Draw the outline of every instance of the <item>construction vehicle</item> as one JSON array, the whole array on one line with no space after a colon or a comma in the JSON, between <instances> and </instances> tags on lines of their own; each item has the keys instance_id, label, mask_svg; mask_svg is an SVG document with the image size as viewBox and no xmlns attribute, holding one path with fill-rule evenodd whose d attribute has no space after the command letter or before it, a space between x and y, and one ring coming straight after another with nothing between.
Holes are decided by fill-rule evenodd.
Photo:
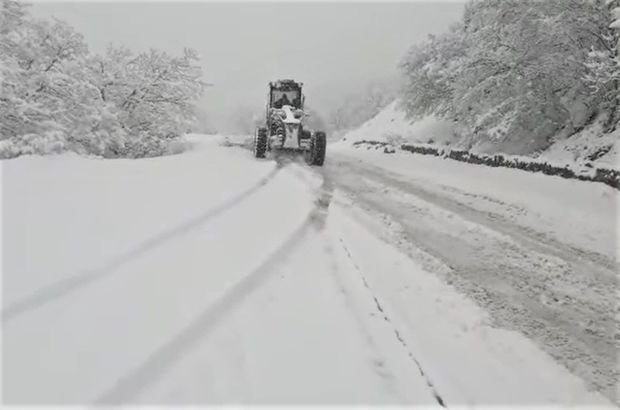
<instances>
[{"instance_id":1,"label":"construction vehicle","mask_svg":"<svg viewBox=\"0 0 620 410\"><path fill-rule=\"evenodd\" d=\"M305 119L310 116L304 109L305 97L302 92L303 83L299 83L292 80L287 79L270 82L269 87L268 101L266 106L265 125L256 128L254 139L254 154L256 158L264 158L269 151L293 151L303 153L306 162L311 165L322 166L325 160L326 148L326 135L324 131L306 129L304 125Z\"/></svg>"}]
</instances>

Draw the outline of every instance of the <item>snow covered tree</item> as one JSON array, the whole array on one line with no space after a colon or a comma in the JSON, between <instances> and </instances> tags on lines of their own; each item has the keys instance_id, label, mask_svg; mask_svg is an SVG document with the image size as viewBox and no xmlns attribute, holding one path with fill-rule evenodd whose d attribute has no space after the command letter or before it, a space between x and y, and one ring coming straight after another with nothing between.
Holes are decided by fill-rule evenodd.
<instances>
[{"instance_id":1,"label":"snow covered tree","mask_svg":"<svg viewBox=\"0 0 620 410\"><path fill-rule=\"evenodd\" d=\"M116 83L106 82L108 91L105 98L114 103L118 110L119 120L131 137L138 138L154 138L163 140L175 137L187 130L195 119L193 103L201 96L205 85L201 78L202 74L196 53L190 49L185 49L182 56L175 57L154 49L127 59L123 66L122 78Z\"/></svg>"},{"instance_id":2,"label":"snow covered tree","mask_svg":"<svg viewBox=\"0 0 620 410\"><path fill-rule=\"evenodd\" d=\"M19 13L7 13L3 15L3 20L11 29L2 32L0 43L3 52L1 86L2 94L0 116L0 131L3 139L31 134L66 133L71 129L76 118L84 118L80 102L85 96L83 91L89 87L79 83L79 78L75 74L81 72L80 61L87 53L87 49L80 35L63 22L58 21L50 22L33 20L26 17L21 8ZM10 4L11 0L3 0L3 10L15 10Z\"/></svg>"},{"instance_id":3,"label":"snow covered tree","mask_svg":"<svg viewBox=\"0 0 620 410\"><path fill-rule=\"evenodd\" d=\"M616 128L620 117L620 61L618 51L620 39L620 0L597 0L595 4L597 13L600 17L601 25L598 31L598 44L590 49L587 60L585 64L587 69L585 76L585 80L599 104L601 111L607 115L606 128L609 132Z\"/></svg>"},{"instance_id":4,"label":"snow covered tree","mask_svg":"<svg viewBox=\"0 0 620 410\"><path fill-rule=\"evenodd\" d=\"M118 156L134 157L163 154L168 140L186 132L194 120L194 103L203 91L202 74L195 51L187 49L178 57L156 50L136 55L122 47L111 47L102 55L90 55L82 36L63 21L36 20L29 15L26 6L14 0L0 0L0 156L13 156L25 153L45 153L49 151L68 150L111 157Z\"/></svg>"},{"instance_id":5,"label":"snow covered tree","mask_svg":"<svg viewBox=\"0 0 620 410\"><path fill-rule=\"evenodd\" d=\"M3 0L0 3L0 36L5 36L17 28L24 24L24 18L27 14L27 9L28 5L20 1L12 0Z\"/></svg>"},{"instance_id":6,"label":"snow covered tree","mask_svg":"<svg viewBox=\"0 0 620 410\"><path fill-rule=\"evenodd\" d=\"M482 0L469 3L465 10L462 22L443 35L432 37L426 42L412 48L401 64L407 80L403 95L403 104L409 114L415 116L434 114L457 121L470 148L476 146L483 150L501 150L513 153L529 153L545 148L555 136L569 135L584 125L596 110L596 100L586 82L588 50L603 48L605 23L597 1L579 0Z\"/></svg>"},{"instance_id":7,"label":"snow covered tree","mask_svg":"<svg viewBox=\"0 0 620 410\"><path fill-rule=\"evenodd\" d=\"M410 49L401 63L400 67L405 77L405 83L402 95L402 105L412 117L420 117L430 114L435 114L446 117L456 114L453 106L454 98L454 86L457 81L467 48L465 44L466 39L461 25L453 25L446 34L436 36L430 35L426 42L414 46Z\"/></svg>"}]
</instances>

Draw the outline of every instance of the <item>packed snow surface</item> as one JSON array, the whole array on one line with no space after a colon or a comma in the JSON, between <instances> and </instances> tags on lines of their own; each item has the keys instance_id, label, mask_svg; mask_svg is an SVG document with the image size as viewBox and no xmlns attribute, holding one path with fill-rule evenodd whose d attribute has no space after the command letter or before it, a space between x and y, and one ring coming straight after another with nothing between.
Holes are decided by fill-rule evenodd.
<instances>
[{"instance_id":1,"label":"packed snow surface","mask_svg":"<svg viewBox=\"0 0 620 410\"><path fill-rule=\"evenodd\" d=\"M608 390L579 366L572 368L538 338L495 319L493 305L485 306L445 272L451 270L440 257L417 245L407 224L426 218L429 243L450 235L495 246L502 241L516 247L508 229L498 232L457 207L440 206L424 191L436 189L455 203L470 201L477 210L515 218L511 222L556 238L599 258L610 259L614 249L604 240L614 240L598 219L608 217L616 193L591 184L558 185L556 179L523 179L519 173L486 177L486 184L513 184L512 191L547 192L548 200L521 201L507 186L497 191L500 199L485 195L476 166L460 169L461 184L434 163L419 163L416 167L344 150L329 152L325 168L311 168L288 156L258 160L238 142L224 144L223 137L189 136L193 149L179 155L139 160L103 160L69 155L24 157L2 162L3 200L3 397L5 404L143 404L166 405L245 404L407 404L440 406L506 404L610 404ZM576 225L564 226L547 211L560 202ZM588 215L577 210L585 194L598 195ZM423 186L424 193L409 189L391 174L395 173ZM506 250L491 247L489 252L469 255L490 258ZM591 237L584 239L570 232L581 227ZM504 285L495 280L483 285L496 290ZM607 351L595 351L592 356L599 360ZM552 263L559 263L565 255L558 253ZM602 279L608 273L595 264ZM548 274L541 266L536 274Z\"/></svg>"}]
</instances>

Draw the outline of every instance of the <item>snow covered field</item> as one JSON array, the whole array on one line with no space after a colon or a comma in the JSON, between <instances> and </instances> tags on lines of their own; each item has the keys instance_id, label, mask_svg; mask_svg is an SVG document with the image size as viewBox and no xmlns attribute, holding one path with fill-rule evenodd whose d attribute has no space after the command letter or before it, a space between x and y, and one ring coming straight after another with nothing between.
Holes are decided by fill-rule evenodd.
<instances>
[{"instance_id":1,"label":"snow covered field","mask_svg":"<svg viewBox=\"0 0 620 410\"><path fill-rule=\"evenodd\" d=\"M192 136L193 149L180 155L140 160L99 160L73 156L25 157L3 162L3 399L5 404L296 404L539 405L554 404L609 405L618 381L611 368L617 347L614 302L617 291L615 218L619 195L609 187L505 170L484 171L482 167L456 163L447 169L439 158L411 159L343 149L329 150L325 168L310 168L292 159L256 160L241 146L223 146L221 137ZM547 340L523 317L528 315L546 326ZM575 319L587 321L598 313L599 324L565 322ZM504 308L514 310L511 322L498 302L503 296ZM550 336L567 335L564 345Z\"/></svg>"}]
</instances>

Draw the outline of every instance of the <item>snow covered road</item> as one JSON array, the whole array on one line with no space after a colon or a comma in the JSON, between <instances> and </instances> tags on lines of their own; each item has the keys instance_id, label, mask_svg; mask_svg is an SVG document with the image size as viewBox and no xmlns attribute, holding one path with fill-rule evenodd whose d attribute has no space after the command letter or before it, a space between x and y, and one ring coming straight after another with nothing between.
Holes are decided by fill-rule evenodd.
<instances>
[{"instance_id":1,"label":"snow covered road","mask_svg":"<svg viewBox=\"0 0 620 410\"><path fill-rule=\"evenodd\" d=\"M382 235L388 242L400 244L399 248L417 261L426 261L426 269L433 272L488 311L494 324L503 328L519 331L535 341L550 355L587 381L589 387L617 398L618 381L619 315L618 264L615 258L607 255L616 246L615 235L617 193L609 187L586 185L589 189L580 200L603 197L602 201L583 208L582 226L571 228L582 234L563 235L565 230L576 222L570 218L562 221L563 208L574 206L574 201L567 197L568 204L559 203L549 213L537 212L535 205L504 202L458 185L440 185L437 177L429 184L420 173L414 177L369 164L382 158L341 154L328 164L337 184L361 207L383 219ZM534 189L527 189L528 185L512 186L521 192L523 202L540 200ZM609 238L605 244L594 251L587 231L595 231L590 238ZM461 166L453 162L433 158L433 167ZM493 180L482 174L482 186L486 182L493 193ZM461 180L466 187L472 176L461 172ZM534 180L540 176L523 173L519 177ZM593 206L607 207L601 211L592 210ZM404 157L410 162L420 160ZM559 179L550 183L567 182Z\"/></svg>"},{"instance_id":2,"label":"snow covered road","mask_svg":"<svg viewBox=\"0 0 620 410\"><path fill-rule=\"evenodd\" d=\"M612 397L615 321L616 263L605 248L596 252L596 239L581 247L559 241L547 243L518 221L487 223L487 214L438 193L343 152L334 152L323 169L307 167L292 160L254 160L246 149L220 146L218 139L194 137L195 148L181 155L145 160L96 160L71 156L21 158L3 163L3 402L9 404L279 404L412 404L444 406L486 404L610 404L603 396L586 390L594 387ZM587 322L598 314L595 326Z\"/></svg>"}]
</instances>

